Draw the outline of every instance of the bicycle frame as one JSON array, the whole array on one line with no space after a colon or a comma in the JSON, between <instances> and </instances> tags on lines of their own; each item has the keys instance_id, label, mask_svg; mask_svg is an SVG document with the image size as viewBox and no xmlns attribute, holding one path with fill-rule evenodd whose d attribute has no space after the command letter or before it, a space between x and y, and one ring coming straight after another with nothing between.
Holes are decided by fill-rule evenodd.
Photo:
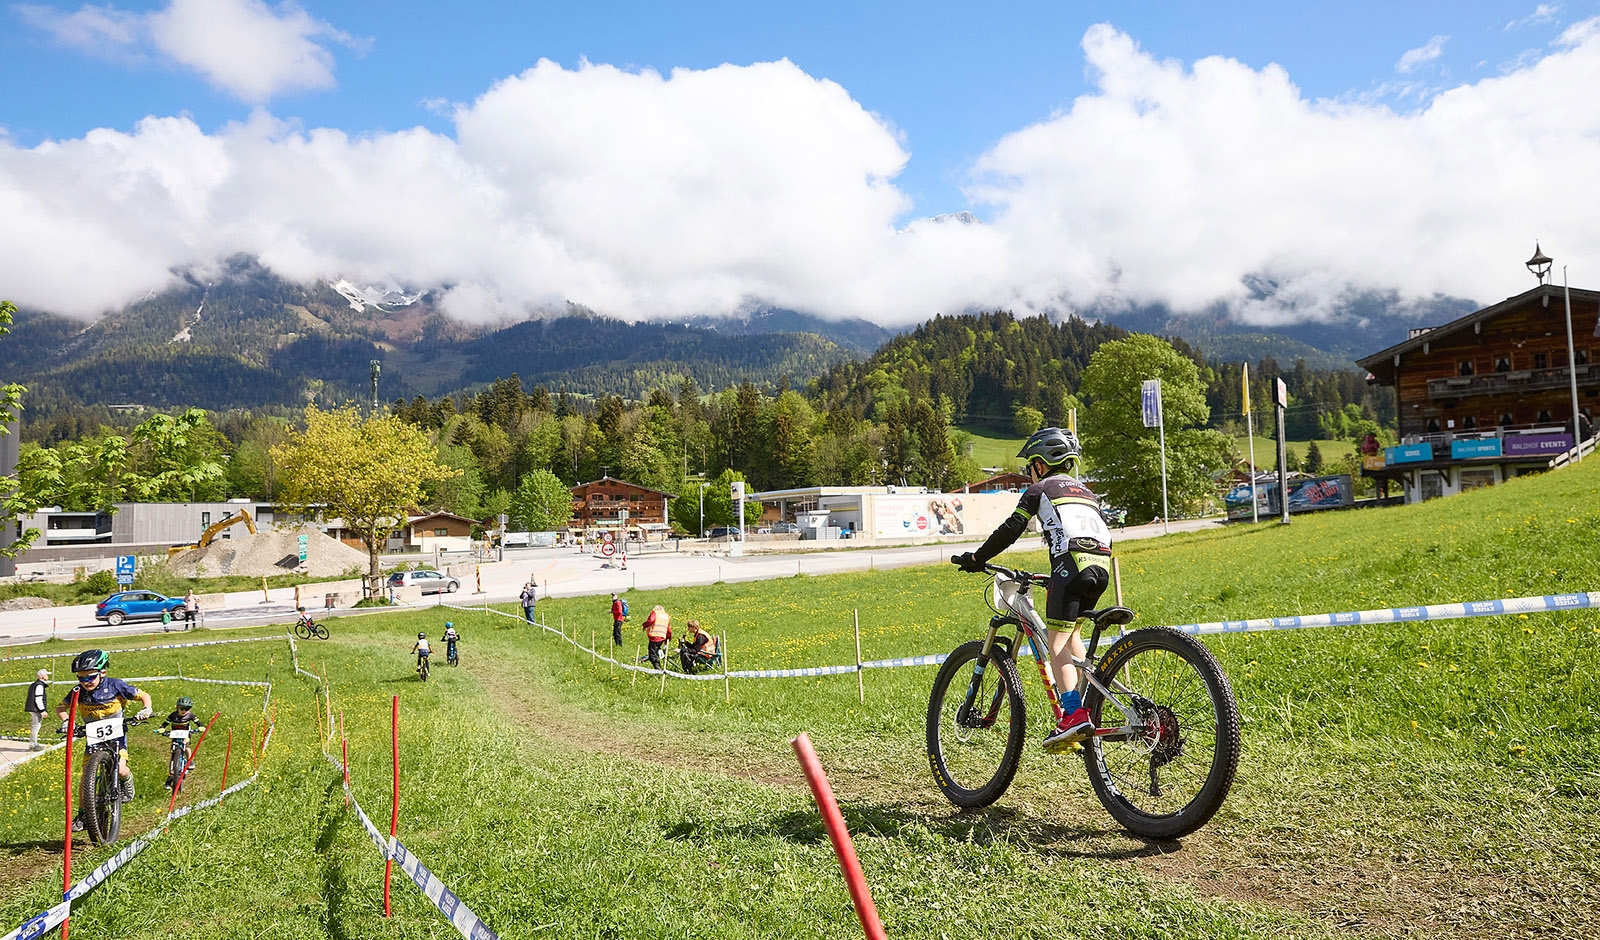
<instances>
[{"instance_id":1,"label":"bicycle frame","mask_svg":"<svg viewBox=\"0 0 1600 940\"><path fill-rule=\"evenodd\" d=\"M974 672L963 707L970 714L985 666L992 657L993 649L1001 630L1008 626L1018 627L1017 637L1006 644L1013 658L1024 635L1035 659L1055 720L1059 723L1064 714L1050 668L1051 654L1047 643L1048 627L1035 608L1031 594L1032 581L1020 581L995 571L993 593L994 607L1005 612L991 618L981 653L974 667ZM1137 712L1122 701L1121 696L1131 696L1137 694L1114 680L1109 687L1099 679L1095 666L1094 649L1090 648L1085 657L1071 656L1071 661L1079 670L1078 688L1081 693L1091 684L1124 715L1125 723L1116 727L1100 727L1094 736L1111 740L1124 740L1142 728ZM1099 632L1097 628L1094 641L1097 647Z\"/></svg>"}]
</instances>

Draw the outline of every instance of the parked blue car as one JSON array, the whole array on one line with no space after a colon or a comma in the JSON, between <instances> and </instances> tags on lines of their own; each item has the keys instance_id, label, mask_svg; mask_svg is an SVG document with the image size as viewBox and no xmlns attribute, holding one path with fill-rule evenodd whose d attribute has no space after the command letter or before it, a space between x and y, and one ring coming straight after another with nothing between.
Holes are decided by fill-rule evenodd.
<instances>
[{"instance_id":1,"label":"parked blue car","mask_svg":"<svg viewBox=\"0 0 1600 940\"><path fill-rule=\"evenodd\" d=\"M160 619L164 613L170 613L172 620L182 620L186 615L183 598L170 598L152 591L131 590L115 593L96 605L95 618L114 626L130 619Z\"/></svg>"}]
</instances>

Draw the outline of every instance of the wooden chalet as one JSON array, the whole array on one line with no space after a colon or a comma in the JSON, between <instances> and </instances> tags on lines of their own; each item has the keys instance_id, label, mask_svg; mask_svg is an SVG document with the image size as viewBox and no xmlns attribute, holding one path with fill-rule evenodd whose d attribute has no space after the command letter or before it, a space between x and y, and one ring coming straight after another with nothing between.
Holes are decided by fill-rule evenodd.
<instances>
[{"instance_id":1,"label":"wooden chalet","mask_svg":"<svg viewBox=\"0 0 1600 940\"><path fill-rule=\"evenodd\" d=\"M1031 485L1032 481L1031 477L1025 473L1009 471L948 491L952 493L1021 492Z\"/></svg>"},{"instance_id":2,"label":"wooden chalet","mask_svg":"<svg viewBox=\"0 0 1600 940\"><path fill-rule=\"evenodd\" d=\"M665 532L670 526L668 513L670 501L677 496L607 476L572 487L573 516L568 526L575 530L619 530L625 528L642 532Z\"/></svg>"},{"instance_id":3,"label":"wooden chalet","mask_svg":"<svg viewBox=\"0 0 1600 940\"><path fill-rule=\"evenodd\" d=\"M1600 405L1600 365L1594 361L1599 350L1600 292L1571 289L1572 369L1569 360L1565 294L1561 285L1543 285L1437 327L1412 329L1407 340L1358 361L1370 373L1369 382L1397 389L1399 445L1363 455L1363 476L1403 484L1407 503L1448 495L1549 468L1551 460L1573 450L1578 435L1590 437L1595 406ZM1574 423L1572 381L1576 378L1579 419Z\"/></svg>"}]
</instances>

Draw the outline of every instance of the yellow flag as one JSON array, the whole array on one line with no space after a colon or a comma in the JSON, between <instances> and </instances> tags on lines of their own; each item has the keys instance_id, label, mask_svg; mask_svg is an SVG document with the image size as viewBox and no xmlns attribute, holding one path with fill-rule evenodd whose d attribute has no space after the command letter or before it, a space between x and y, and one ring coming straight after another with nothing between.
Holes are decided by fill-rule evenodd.
<instances>
[{"instance_id":1,"label":"yellow flag","mask_svg":"<svg viewBox=\"0 0 1600 940\"><path fill-rule=\"evenodd\" d=\"M1242 379L1243 413L1248 415L1251 411L1251 407L1248 380L1248 362L1243 363Z\"/></svg>"}]
</instances>

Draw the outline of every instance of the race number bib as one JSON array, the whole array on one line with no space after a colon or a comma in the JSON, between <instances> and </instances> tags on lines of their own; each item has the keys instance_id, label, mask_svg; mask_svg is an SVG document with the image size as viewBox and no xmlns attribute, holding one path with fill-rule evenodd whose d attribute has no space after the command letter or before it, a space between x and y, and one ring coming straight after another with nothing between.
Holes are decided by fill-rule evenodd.
<instances>
[{"instance_id":1,"label":"race number bib","mask_svg":"<svg viewBox=\"0 0 1600 940\"><path fill-rule=\"evenodd\" d=\"M170 739L176 741L184 741L189 738L190 732L186 729L175 729L170 730Z\"/></svg>"},{"instance_id":2,"label":"race number bib","mask_svg":"<svg viewBox=\"0 0 1600 940\"><path fill-rule=\"evenodd\" d=\"M87 723L85 727L85 737L88 744L103 743L113 741L123 736L123 720L120 714L106 719Z\"/></svg>"}]
</instances>

